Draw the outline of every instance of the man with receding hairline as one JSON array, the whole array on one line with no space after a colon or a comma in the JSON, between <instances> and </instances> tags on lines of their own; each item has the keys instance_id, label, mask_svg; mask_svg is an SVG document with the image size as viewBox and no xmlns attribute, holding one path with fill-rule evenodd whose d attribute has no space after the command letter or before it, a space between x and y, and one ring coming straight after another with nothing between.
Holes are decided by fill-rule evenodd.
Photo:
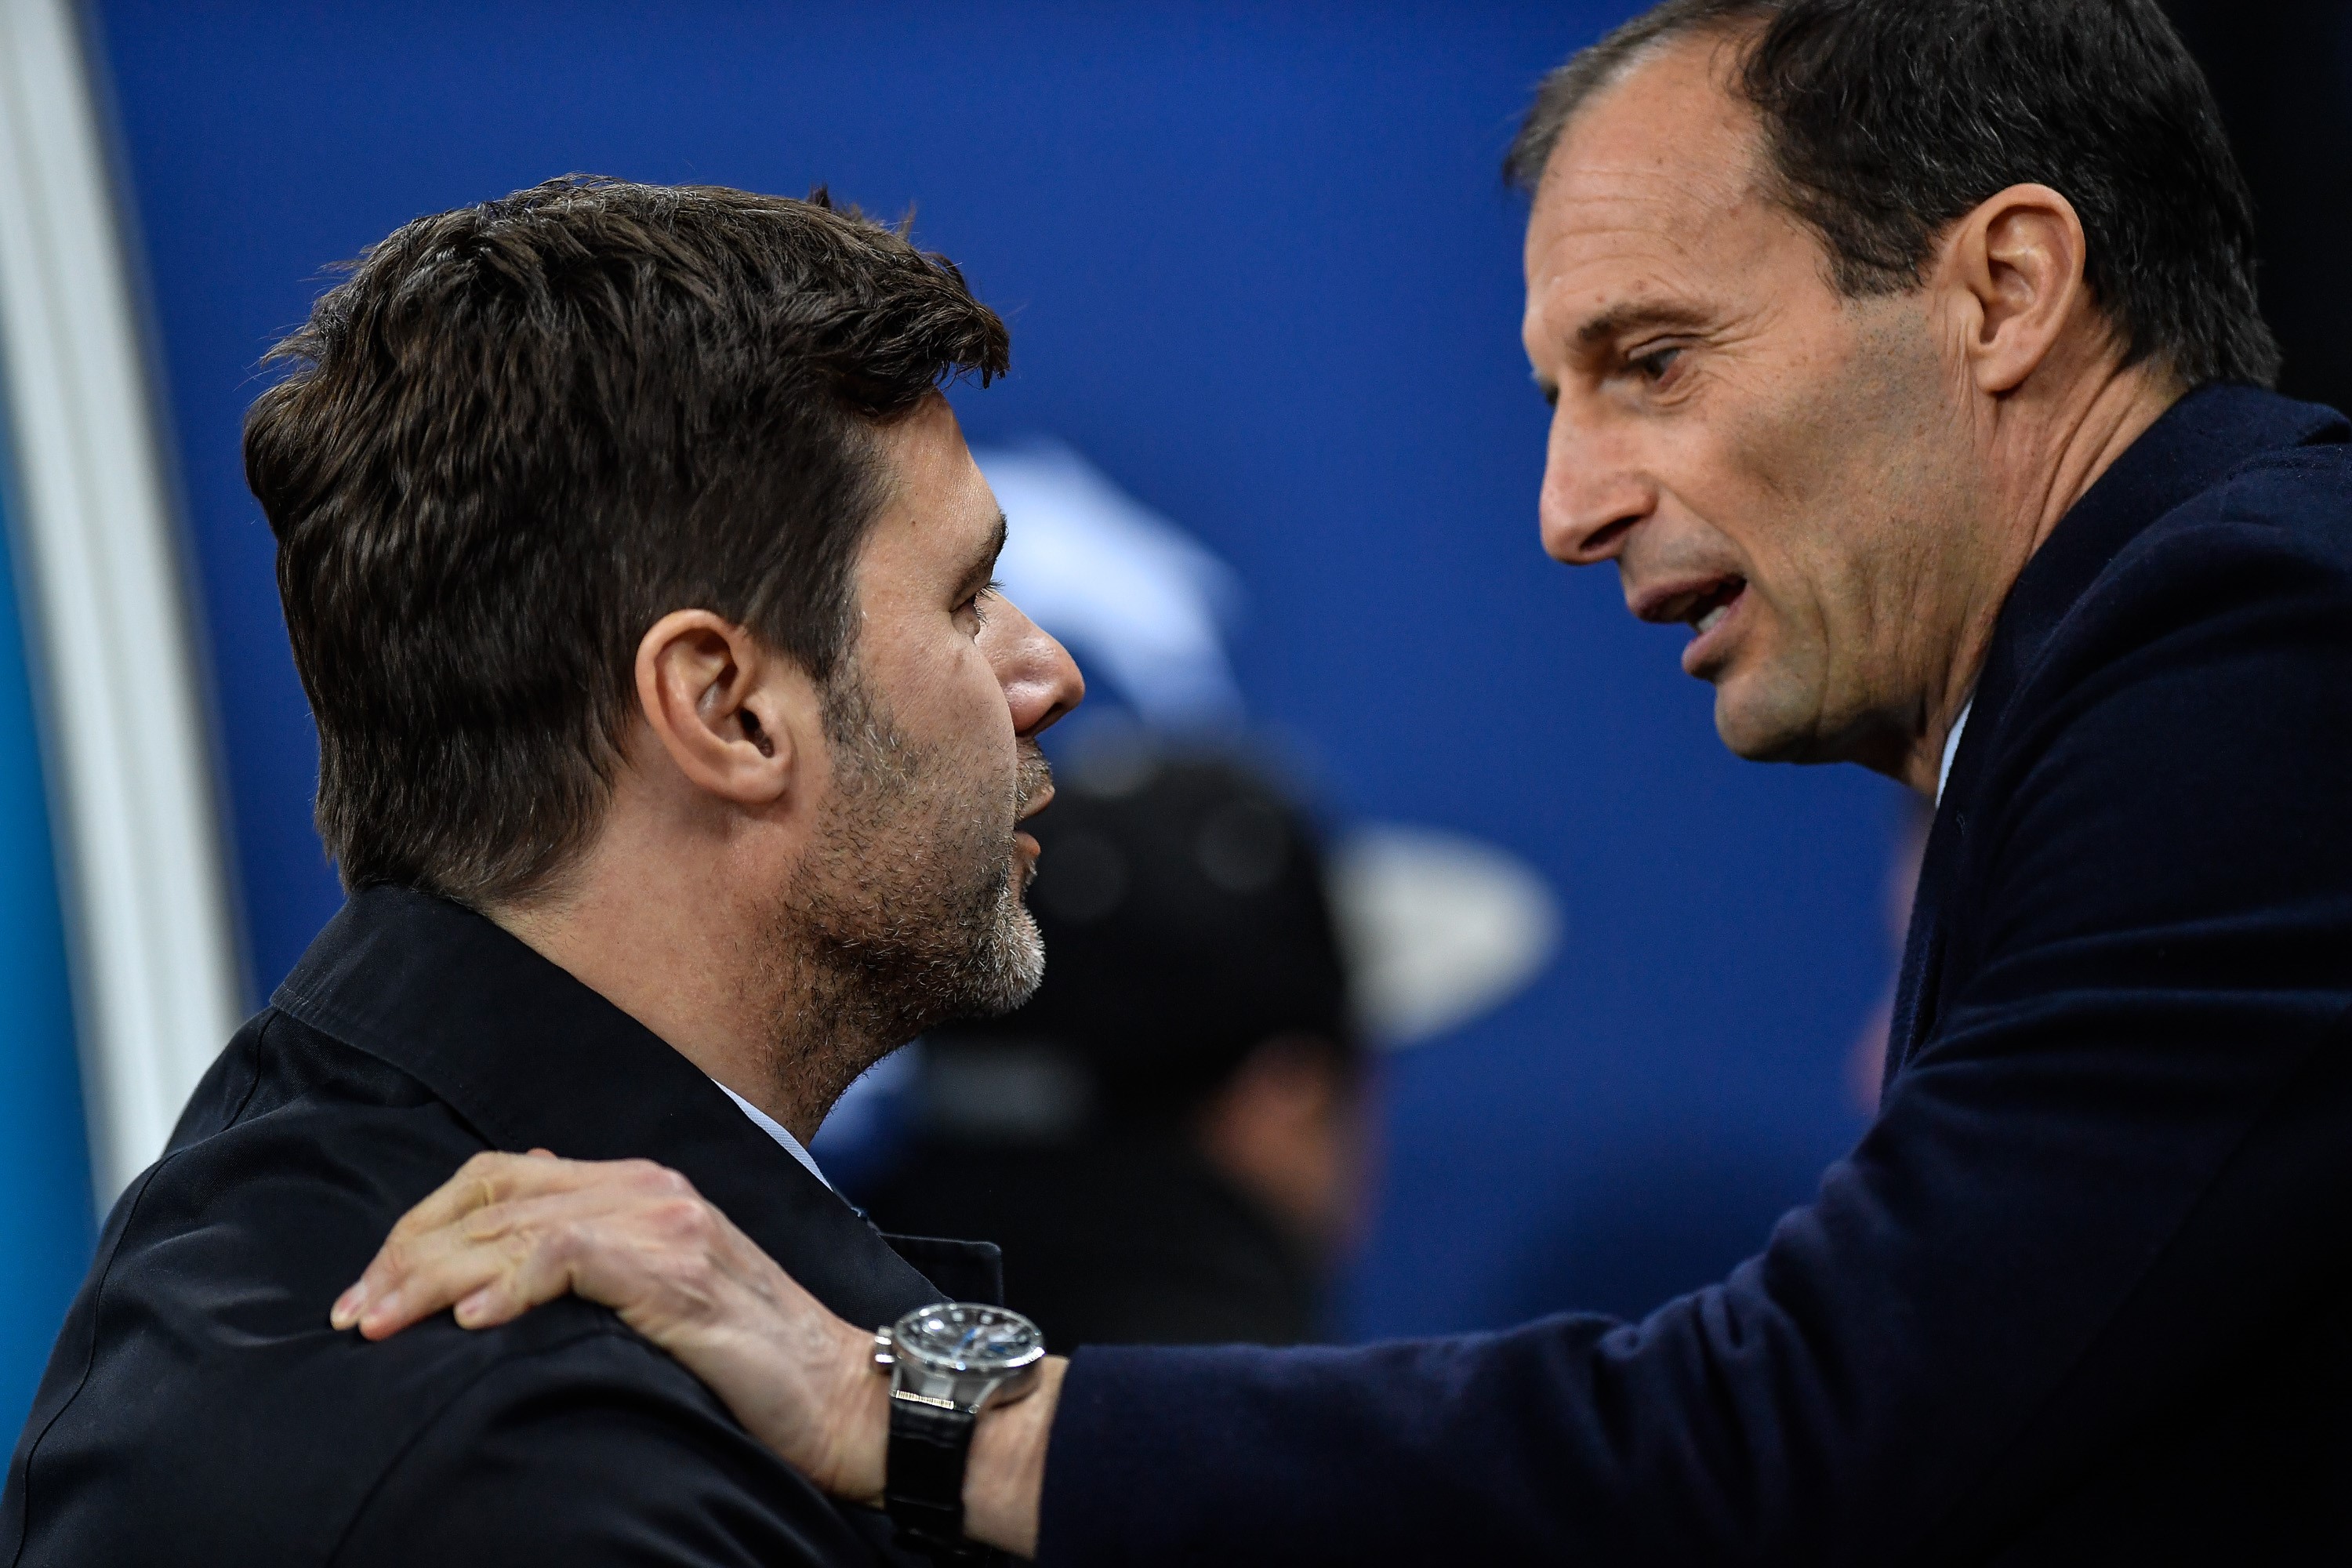
<instances>
[{"instance_id":1,"label":"man with receding hairline","mask_svg":"<svg viewBox=\"0 0 2352 1568\"><path fill-rule=\"evenodd\" d=\"M1545 86L1512 160L1533 191L1523 342L1554 413L1540 511L1547 549L1570 564L1615 563L1635 616L1690 628L1681 666L1713 686L1718 733L1747 758L1861 763L1937 800L1874 1125L1748 1264L1634 1323L1570 1314L1495 1335L1328 1351L1081 1349L1024 1402L981 1415L962 1491L969 1534L1056 1563L2251 1563L2352 1558L2352 431L2339 414L2272 395L2277 353L2255 308L2250 207L2204 83L2152 0L1672 0L1575 59ZM344 1309L371 1335L479 1290L499 1320L569 1289L633 1313L779 1453L845 1497L886 1487L885 1384L862 1357L868 1325L835 1321L723 1226L680 1246L649 1225L626 1172L507 1158L425 1211L409 1257L373 1264ZM472 1247L463 1227L492 1222L561 1243Z\"/></svg>"}]
</instances>

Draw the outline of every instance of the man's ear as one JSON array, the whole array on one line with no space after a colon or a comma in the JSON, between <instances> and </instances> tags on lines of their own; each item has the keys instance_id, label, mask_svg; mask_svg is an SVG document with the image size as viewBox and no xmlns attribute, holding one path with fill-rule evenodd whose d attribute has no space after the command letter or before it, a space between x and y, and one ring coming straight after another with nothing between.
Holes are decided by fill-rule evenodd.
<instances>
[{"instance_id":1,"label":"man's ear","mask_svg":"<svg viewBox=\"0 0 2352 1568\"><path fill-rule=\"evenodd\" d=\"M1942 268L1961 309L1968 367L1979 390L1992 396L2014 392L2045 363L2079 316L2096 316L2084 277L2088 244L2079 217L2070 201L2051 187L2029 184L2009 187L1984 201L1958 222L1945 241Z\"/></svg>"},{"instance_id":2,"label":"man's ear","mask_svg":"<svg viewBox=\"0 0 2352 1568\"><path fill-rule=\"evenodd\" d=\"M705 610L680 610L664 616L638 644L635 670L640 713L670 762L691 784L722 799L751 808L772 805L787 795L820 710L814 687L796 663L763 647L749 631Z\"/></svg>"}]
</instances>

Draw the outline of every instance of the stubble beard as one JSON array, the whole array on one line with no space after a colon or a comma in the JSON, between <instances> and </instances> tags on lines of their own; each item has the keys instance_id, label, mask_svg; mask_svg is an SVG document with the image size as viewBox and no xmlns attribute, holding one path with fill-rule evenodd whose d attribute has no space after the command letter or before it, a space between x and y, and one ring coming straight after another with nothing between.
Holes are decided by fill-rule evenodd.
<instances>
[{"instance_id":1,"label":"stubble beard","mask_svg":"<svg viewBox=\"0 0 2352 1568\"><path fill-rule=\"evenodd\" d=\"M772 910L762 937L772 1070L788 1102L822 1117L859 1074L923 1031L956 1018L999 1016L1025 1003L1044 977L1045 944L1016 881L1011 832L1021 807L1046 785L1051 772L1034 742L1024 742L1012 795L962 785L951 760L910 743L851 667L842 671L826 696L825 723L835 774L811 858Z\"/></svg>"}]
</instances>

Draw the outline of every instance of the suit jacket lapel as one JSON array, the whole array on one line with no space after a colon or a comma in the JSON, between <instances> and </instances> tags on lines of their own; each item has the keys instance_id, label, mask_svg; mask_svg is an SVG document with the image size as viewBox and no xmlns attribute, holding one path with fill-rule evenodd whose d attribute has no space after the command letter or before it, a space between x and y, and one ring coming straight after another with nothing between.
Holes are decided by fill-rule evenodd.
<instances>
[{"instance_id":1,"label":"suit jacket lapel","mask_svg":"<svg viewBox=\"0 0 2352 1568\"><path fill-rule=\"evenodd\" d=\"M1898 976L1881 1098L1939 1024L1956 891L1972 823L1993 803L1984 797L2012 700L2060 625L2126 546L2159 518L2263 451L2323 440L2342 440L2352 431L2337 412L2243 385L2213 384L2184 396L2124 453L2067 513L2021 574L2003 605L1974 691L1969 717L1931 826Z\"/></svg>"}]
</instances>

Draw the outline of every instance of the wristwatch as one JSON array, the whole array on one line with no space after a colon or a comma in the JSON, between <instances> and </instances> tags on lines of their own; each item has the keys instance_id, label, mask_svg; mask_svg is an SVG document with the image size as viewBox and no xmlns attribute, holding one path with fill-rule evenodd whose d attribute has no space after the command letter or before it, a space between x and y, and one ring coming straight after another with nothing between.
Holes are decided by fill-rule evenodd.
<instances>
[{"instance_id":1,"label":"wristwatch","mask_svg":"<svg viewBox=\"0 0 2352 1568\"><path fill-rule=\"evenodd\" d=\"M984 1410L1015 1401L1033 1391L1046 1347L1037 1325L1017 1312L992 1306L945 1301L911 1311L876 1333L875 1364L890 1374L890 1419L885 1488L886 1507L902 1543L936 1552L963 1552L971 1547L964 1536L962 1493L967 1458L977 1417Z\"/></svg>"}]
</instances>

